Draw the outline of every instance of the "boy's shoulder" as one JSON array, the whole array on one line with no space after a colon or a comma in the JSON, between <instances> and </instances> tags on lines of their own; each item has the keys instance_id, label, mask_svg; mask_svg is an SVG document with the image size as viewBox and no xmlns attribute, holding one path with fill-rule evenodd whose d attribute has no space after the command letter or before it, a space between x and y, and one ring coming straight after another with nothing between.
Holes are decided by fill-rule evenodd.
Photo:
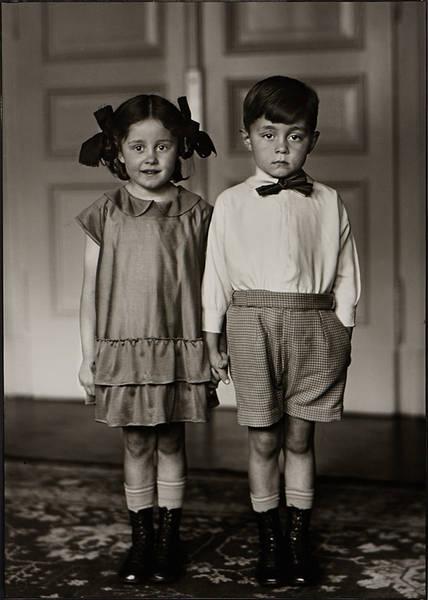
<instances>
[{"instance_id":1,"label":"boy's shoulder","mask_svg":"<svg viewBox=\"0 0 428 600\"><path fill-rule=\"evenodd\" d=\"M332 199L337 200L339 195L336 189L309 176L308 175L308 179L313 185L313 191L316 195L321 196L326 199Z\"/></svg>"},{"instance_id":2,"label":"boy's shoulder","mask_svg":"<svg viewBox=\"0 0 428 600\"><path fill-rule=\"evenodd\" d=\"M216 204L220 201L220 202L224 202L231 201L234 199L239 199L248 196L248 193L251 188L249 184L250 177L247 179L231 186L222 191L217 197Z\"/></svg>"}]
</instances>

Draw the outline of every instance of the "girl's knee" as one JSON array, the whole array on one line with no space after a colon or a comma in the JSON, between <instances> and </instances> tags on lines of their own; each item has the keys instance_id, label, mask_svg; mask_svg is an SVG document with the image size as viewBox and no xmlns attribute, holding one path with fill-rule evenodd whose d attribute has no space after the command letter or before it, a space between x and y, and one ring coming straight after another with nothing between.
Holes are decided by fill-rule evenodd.
<instances>
[{"instance_id":1,"label":"girl's knee","mask_svg":"<svg viewBox=\"0 0 428 600\"><path fill-rule=\"evenodd\" d=\"M163 425L158 428L158 446L157 444L158 453L165 455L171 455L183 453L185 443L184 424L174 424L172 425Z\"/></svg>"},{"instance_id":2,"label":"girl's knee","mask_svg":"<svg viewBox=\"0 0 428 600\"><path fill-rule=\"evenodd\" d=\"M140 458L153 455L156 445L156 438L152 431L146 431L142 428L124 428L124 445L125 451L133 458Z\"/></svg>"}]
</instances>

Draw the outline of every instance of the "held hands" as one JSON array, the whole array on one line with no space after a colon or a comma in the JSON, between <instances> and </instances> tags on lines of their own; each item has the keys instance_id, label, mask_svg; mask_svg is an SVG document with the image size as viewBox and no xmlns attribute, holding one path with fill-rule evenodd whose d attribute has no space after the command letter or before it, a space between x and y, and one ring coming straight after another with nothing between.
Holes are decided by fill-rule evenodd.
<instances>
[{"instance_id":1,"label":"held hands","mask_svg":"<svg viewBox=\"0 0 428 600\"><path fill-rule=\"evenodd\" d=\"M211 349L209 351L209 360L211 367L211 372L212 382L217 386L220 380L226 384L230 383L227 370L228 370L228 357L225 352Z\"/></svg>"},{"instance_id":2,"label":"held hands","mask_svg":"<svg viewBox=\"0 0 428 600\"><path fill-rule=\"evenodd\" d=\"M95 396L94 373L94 367L95 365L93 361L92 362L82 361L78 377L79 377L79 381L88 396Z\"/></svg>"}]
</instances>

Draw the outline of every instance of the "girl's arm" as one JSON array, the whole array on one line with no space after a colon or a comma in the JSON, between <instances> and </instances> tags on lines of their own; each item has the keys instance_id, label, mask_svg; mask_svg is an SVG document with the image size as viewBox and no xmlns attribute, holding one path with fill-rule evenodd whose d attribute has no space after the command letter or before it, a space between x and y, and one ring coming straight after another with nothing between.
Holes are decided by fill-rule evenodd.
<instances>
[{"instance_id":1,"label":"girl's arm","mask_svg":"<svg viewBox=\"0 0 428 600\"><path fill-rule=\"evenodd\" d=\"M84 273L80 304L80 329L82 353L83 358L79 372L79 380L85 391L90 396L95 396L94 375L94 368L96 337L96 320L95 297L97 267L100 247L86 234L84 262Z\"/></svg>"}]
</instances>

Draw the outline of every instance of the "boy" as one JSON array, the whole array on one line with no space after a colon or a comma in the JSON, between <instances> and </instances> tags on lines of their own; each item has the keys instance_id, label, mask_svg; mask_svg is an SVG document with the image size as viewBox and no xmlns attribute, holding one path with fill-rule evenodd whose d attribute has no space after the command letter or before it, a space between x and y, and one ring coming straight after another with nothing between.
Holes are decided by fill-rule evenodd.
<instances>
[{"instance_id":1,"label":"boy","mask_svg":"<svg viewBox=\"0 0 428 600\"><path fill-rule=\"evenodd\" d=\"M217 200L210 227L203 285L203 324L213 373L227 383L228 356L219 349L220 331L227 311L227 339L230 358L230 369L236 392L238 424L248 427L250 497L259 527L259 558L255 576L261 585L277 585L286 582L296 585L311 584L316 576L309 550L309 523L314 494L315 465L314 436L315 422L341 419L347 368L350 362L351 337L360 290L358 259L345 207L334 189L310 179L302 169L308 154L315 148L319 134L317 130L318 98L314 90L298 80L276 75L255 84L245 97L243 139L256 164L255 175L222 193ZM279 516L279 455L282 448L284 453L287 524L283 541Z\"/></svg>"}]
</instances>

